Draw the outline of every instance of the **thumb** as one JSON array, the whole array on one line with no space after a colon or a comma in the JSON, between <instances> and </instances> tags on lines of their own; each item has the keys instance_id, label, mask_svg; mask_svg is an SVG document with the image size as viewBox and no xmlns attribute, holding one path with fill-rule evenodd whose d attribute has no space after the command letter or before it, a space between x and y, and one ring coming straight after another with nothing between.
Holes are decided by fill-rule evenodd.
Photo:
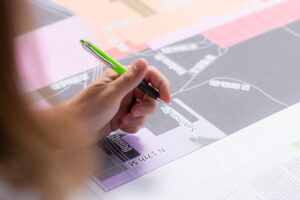
<instances>
[{"instance_id":1,"label":"thumb","mask_svg":"<svg viewBox=\"0 0 300 200\"><path fill-rule=\"evenodd\" d=\"M137 87L144 78L146 74L148 66L147 62L141 58L134 63L132 67L129 68L127 72L126 72L121 76L114 81L112 82L114 90L115 90L115 94L119 95L124 96Z\"/></svg>"}]
</instances>

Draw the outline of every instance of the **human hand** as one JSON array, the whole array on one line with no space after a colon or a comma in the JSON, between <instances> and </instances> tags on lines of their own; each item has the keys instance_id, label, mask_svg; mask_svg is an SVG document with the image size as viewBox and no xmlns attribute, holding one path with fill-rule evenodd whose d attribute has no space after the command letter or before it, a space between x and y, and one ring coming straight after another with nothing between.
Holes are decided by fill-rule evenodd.
<instances>
[{"instance_id":1,"label":"human hand","mask_svg":"<svg viewBox=\"0 0 300 200\"><path fill-rule=\"evenodd\" d=\"M66 106L81 117L93 133L96 133L96 140L105 136L111 132L120 129L129 133L135 133L144 125L149 115L153 113L157 106L157 101L146 95L138 89L136 88L142 80L146 81L159 91L160 98L167 103L171 103L170 86L170 82L155 68L151 66L148 66L145 60L140 59L133 64L124 75L120 76L117 73L110 69L106 71L95 81L78 95L70 101L66 103ZM133 98L136 98L136 102L130 108Z\"/></svg>"}]
</instances>

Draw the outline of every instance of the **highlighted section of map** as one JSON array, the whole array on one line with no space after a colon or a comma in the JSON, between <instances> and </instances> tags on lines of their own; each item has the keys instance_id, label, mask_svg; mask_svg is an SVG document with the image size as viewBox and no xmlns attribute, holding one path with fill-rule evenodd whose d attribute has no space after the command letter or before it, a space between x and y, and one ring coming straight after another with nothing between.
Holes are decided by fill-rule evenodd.
<instances>
[{"instance_id":1,"label":"highlighted section of map","mask_svg":"<svg viewBox=\"0 0 300 200\"><path fill-rule=\"evenodd\" d=\"M284 2L266 9L238 19L230 23L217 27L203 33L203 35L212 40L217 44L222 47L229 47L254 37L258 35L269 31L284 25L291 23L300 19L300 1L296 0L291 0Z\"/></svg>"},{"instance_id":2,"label":"highlighted section of map","mask_svg":"<svg viewBox=\"0 0 300 200\"><path fill-rule=\"evenodd\" d=\"M114 53L113 57L120 58L126 54L128 55L133 53L139 51L135 46L148 48L144 45L153 40L198 23L204 18L210 18L219 17L243 8L255 5L258 1L248 0L228 0L224 1L216 0L205 0L201 1L197 0L173 0L169 1L161 0L113 0L91 0L87 2L86 0L51 0L69 9L80 16L86 21L96 34L103 49ZM126 49L122 48L128 41L132 43L132 47ZM111 41L120 41L118 43Z\"/></svg>"}]
</instances>

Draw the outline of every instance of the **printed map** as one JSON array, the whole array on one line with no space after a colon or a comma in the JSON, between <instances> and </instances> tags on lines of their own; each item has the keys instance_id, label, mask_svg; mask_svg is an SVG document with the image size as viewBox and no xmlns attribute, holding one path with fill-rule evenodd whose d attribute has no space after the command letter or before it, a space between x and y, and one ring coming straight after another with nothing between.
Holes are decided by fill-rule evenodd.
<instances>
[{"instance_id":1,"label":"printed map","mask_svg":"<svg viewBox=\"0 0 300 200\"><path fill-rule=\"evenodd\" d=\"M170 79L172 86L173 108L197 128L192 133L167 115L162 107L151 117L145 127L135 135L128 135L119 131L112 134L99 143L99 152L106 160L104 168L93 179L106 191L111 190L202 147L225 137L247 126L288 107L300 101L300 81L299 77L300 67L300 1L296 0L265 1L253 0L207 0L203 1L191 0L52 0L57 4L82 17L95 33L102 48L125 65L129 65L139 58L145 58L150 64L155 66ZM106 67L96 66L88 70L51 84L35 91L36 103L51 106L61 103L73 97L101 74Z\"/></svg>"}]
</instances>

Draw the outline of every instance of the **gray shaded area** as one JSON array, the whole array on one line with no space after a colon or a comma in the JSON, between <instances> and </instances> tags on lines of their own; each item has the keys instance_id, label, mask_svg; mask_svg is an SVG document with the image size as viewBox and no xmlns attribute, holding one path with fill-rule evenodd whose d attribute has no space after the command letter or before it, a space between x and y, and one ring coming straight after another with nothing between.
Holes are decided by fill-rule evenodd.
<instances>
[{"instance_id":1,"label":"gray shaded area","mask_svg":"<svg viewBox=\"0 0 300 200\"><path fill-rule=\"evenodd\" d=\"M50 85L40 89L32 92L32 96L36 97L35 98L34 101L37 102L42 100L46 100L50 105L56 105L64 102L71 99L72 98L81 91L85 88L91 83L96 80L97 77L101 75L102 71L107 67L101 66L99 66L89 70L70 77L63 80L62 81L66 80L70 78L76 77L85 73L89 76L89 80L84 80L80 82L75 84L67 85L66 87L56 90L52 89L51 84Z\"/></svg>"},{"instance_id":2,"label":"gray shaded area","mask_svg":"<svg viewBox=\"0 0 300 200\"><path fill-rule=\"evenodd\" d=\"M195 111L199 113L205 118L227 134L230 134L236 131L249 125L283 109L284 107L274 102L267 98L262 94L254 89L252 89L248 92L231 90L232 89L214 88L207 84L198 89L197 94L192 90L183 93L178 95L179 100L180 99L188 105L190 105Z\"/></svg>"},{"instance_id":3,"label":"gray shaded area","mask_svg":"<svg viewBox=\"0 0 300 200\"><path fill-rule=\"evenodd\" d=\"M296 33L300 36L300 21L293 23L286 26L284 27L288 28Z\"/></svg>"},{"instance_id":4,"label":"gray shaded area","mask_svg":"<svg viewBox=\"0 0 300 200\"><path fill-rule=\"evenodd\" d=\"M70 11L56 4L51 2L50 0L28 0L29 3L33 8L34 9L38 24L37 23L38 28L48 25L67 18L73 16L74 14Z\"/></svg>"},{"instance_id":5,"label":"gray shaded area","mask_svg":"<svg viewBox=\"0 0 300 200\"><path fill-rule=\"evenodd\" d=\"M217 141L217 139L213 139L201 137L200 136L198 137L194 137L190 138L191 141L200 145L202 146L200 147L202 147Z\"/></svg>"},{"instance_id":6,"label":"gray shaded area","mask_svg":"<svg viewBox=\"0 0 300 200\"><path fill-rule=\"evenodd\" d=\"M157 136L158 136L166 132L167 131L172 129L178 126L178 122L175 122L177 121L171 119L170 116L169 116L165 114L159 109L157 109L152 117L151 115L150 117L146 125L146 126L151 132ZM174 109L191 122L193 122L197 121L197 118L196 117L192 115L187 111L176 103L174 102L172 102L172 106L170 106Z\"/></svg>"},{"instance_id":7,"label":"gray shaded area","mask_svg":"<svg viewBox=\"0 0 300 200\"><path fill-rule=\"evenodd\" d=\"M189 87L193 87L202 82L217 77L228 77L224 80L232 80L237 79L250 84L253 86L250 92L235 91L218 88L212 88L208 89L204 87L198 90L196 96L194 92L190 91L185 94L181 94L180 99L184 99L185 102L207 119L223 131L228 134L232 133L276 112L288 106L299 102L300 98L300 86L299 71L300 59L299 55L300 43L300 39L292 35L288 32L282 29L278 29L273 31L232 47L226 55L214 63L191 83ZM198 99L197 104L193 103L191 99Z\"/></svg>"}]
</instances>

